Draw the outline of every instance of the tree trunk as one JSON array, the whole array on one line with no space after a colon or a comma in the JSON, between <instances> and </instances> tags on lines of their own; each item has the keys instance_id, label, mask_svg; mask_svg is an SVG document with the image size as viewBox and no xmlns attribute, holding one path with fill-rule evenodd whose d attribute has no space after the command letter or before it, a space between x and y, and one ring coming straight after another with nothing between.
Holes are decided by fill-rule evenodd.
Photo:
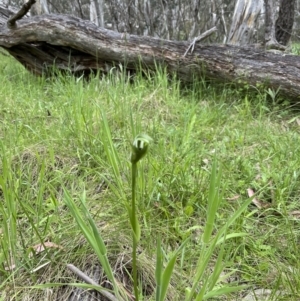
<instances>
[{"instance_id":1,"label":"tree trunk","mask_svg":"<svg viewBox=\"0 0 300 301\"><path fill-rule=\"evenodd\" d=\"M156 70L158 64L164 66L170 74L177 74L177 78L184 82L192 82L194 78L204 76L215 80L237 84L255 86L264 84L266 88L279 89L282 94L297 101L300 94L300 57L290 55L276 54L251 47L239 47L231 45L200 45L196 44L193 53L184 54L189 46L188 42L171 41L150 37L123 34L101 28L89 21L65 15L43 15L23 19L14 24L11 19L5 25L0 24L0 46L4 48L14 57L33 73L38 74L51 70L54 62L57 69L77 73L88 72L92 70L107 72L114 66L121 64L128 70L134 72L138 66L151 70ZM0 6L0 22L9 16L9 13L3 14L4 7Z\"/></svg>"},{"instance_id":2,"label":"tree trunk","mask_svg":"<svg viewBox=\"0 0 300 301\"><path fill-rule=\"evenodd\" d=\"M265 12L265 39L264 44L268 47L272 47L273 45L277 45L277 41L275 35L275 11L274 0L264 0ZM278 45L279 47L281 46L279 45Z\"/></svg>"},{"instance_id":3,"label":"tree trunk","mask_svg":"<svg viewBox=\"0 0 300 301\"><path fill-rule=\"evenodd\" d=\"M232 23L227 41L227 43L235 45L247 45L252 43L252 39L254 32L257 20L261 10L262 4L261 0L238 0L235 6L234 15L233 13Z\"/></svg>"},{"instance_id":4,"label":"tree trunk","mask_svg":"<svg viewBox=\"0 0 300 301\"><path fill-rule=\"evenodd\" d=\"M104 22L103 5L103 1L101 0L90 0L89 6L90 12L90 21L94 22L97 25L101 27L104 27Z\"/></svg>"},{"instance_id":5,"label":"tree trunk","mask_svg":"<svg viewBox=\"0 0 300 301\"><path fill-rule=\"evenodd\" d=\"M278 18L275 25L276 38L279 43L286 46L288 43L290 39L292 31L294 21L295 5L295 0L281 0Z\"/></svg>"},{"instance_id":6,"label":"tree trunk","mask_svg":"<svg viewBox=\"0 0 300 301\"><path fill-rule=\"evenodd\" d=\"M103 0L92 0L94 1L97 15L97 22L96 24L101 27L104 27L104 13L103 4Z\"/></svg>"},{"instance_id":7,"label":"tree trunk","mask_svg":"<svg viewBox=\"0 0 300 301\"><path fill-rule=\"evenodd\" d=\"M284 50L289 41L291 36L294 19L295 0L281 0L280 5L278 17L275 23L275 0L264 0L265 10L265 44L268 49L279 49Z\"/></svg>"}]
</instances>

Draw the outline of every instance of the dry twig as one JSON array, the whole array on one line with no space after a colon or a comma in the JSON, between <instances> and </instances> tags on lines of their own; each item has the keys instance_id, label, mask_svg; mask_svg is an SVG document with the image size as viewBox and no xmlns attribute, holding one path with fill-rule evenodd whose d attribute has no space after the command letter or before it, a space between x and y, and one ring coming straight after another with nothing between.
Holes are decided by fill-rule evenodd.
<instances>
[{"instance_id":1,"label":"dry twig","mask_svg":"<svg viewBox=\"0 0 300 301\"><path fill-rule=\"evenodd\" d=\"M107 298L112 301L120 301L113 295L107 291L93 280L72 264L67 264L67 267L73 272L80 278L87 283L97 287L99 289L97 289L101 294Z\"/></svg>"},{"instance_id":2,"label":"dry twig","mask_svg":"<svg viewBox=\"0 0 300 301\"><path fill-rule=\"evenodd\" d=\"M192 43L191 43L186 51L183 56L185 57L191 48L191 54L193 53L195 45L195 43L200 41L204 39L209 36L216 31L217 31L217 27L216 26L208 30L196 38L195 37Z\"/></svg>"}]
</instances>

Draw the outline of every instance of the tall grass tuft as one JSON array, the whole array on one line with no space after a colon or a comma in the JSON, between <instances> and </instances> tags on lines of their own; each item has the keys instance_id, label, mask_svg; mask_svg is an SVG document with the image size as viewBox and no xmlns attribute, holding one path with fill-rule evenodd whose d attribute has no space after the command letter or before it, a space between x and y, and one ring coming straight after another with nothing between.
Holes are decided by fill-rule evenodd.
<instances>
[{"instance_id":1,"label":"tall grass tuft","mask_svg":"<svg viewBox=\"0 0 300 301\"><path fill-rule=\"evenodd\" d=\"M216 284L220 281L220 276L225 267L224 262L230 251L230 249L225 250L226 242L231 238L245 237L247 234L243 232L227 233L230 226L240 217L250 204L251 200L245 201L243 205L227 220L226 224L213 235L216 225L215 221L223 196L221 184L221 172L217 165L217 160L215 156L212 168L207 203L206 220L201 242L199 246L200 250L200 255L193 278L191 287L187 287L185 300L189 301L193 300L200 301L213 297L234 292L245 288L245 286L221 286ZM141 237L141 227L139 223L138 216L136 198L137 189L136 182L138 175L138 163L147 153L149 145L152 139L147 135L141 134L136 136L132 144L131 163L131 204L125 202L132 233L132 273L134 296L137 301L143 298L139 288L143 285L139 282L138 275L137 247ZM84 192L80 199L81 209L78 208L67 190L65 190L65 201L82 233L97 255L102 266L108 278L111 282L114 288L114 294L120 298L126 298L126 296L121 296L120 289L115 278L107 256L107 249L94 221L89 212L86 206L86 196ZM158 236L156 251L156 267L155 271L156 291L156 301L164 301L167 295L168 289L177 260L178 255L184 248L189 241L189 236L183 242L169 257L164 268L164 254L161 243L161 238ZM218 252L217 260L214 264L212 273L208 273L209 265L213 255ZM106 133L110 132L107 138L111 140L110 131L106 123ZM118 163L114 160L110 162L113 166ZM230 274L223 276L227 278ZM181 259L184 260L184 253Z\"/></svg>"},{"instance_id":2,"label":"tall grass tuft","mask_svg":"<svg viewBox=\"0 0 300 301\"><path fill-rule=\"evenodd\" d=\"M17 203L15 195L16 186L19 184L15 182L12 176L10 169L10 159L7 155L4 147L2 145L1 150L1 156L2 162L1 162L0 185L0 190L3 198L0 202L0 213L2 221L0 225L1 233L0 232L1 237L0 244L1 247L0 252L0 266L4 267L3 271L7 271L12 270L15 265L17 260L16 256L17 234Z\"/></svg>"},{"instance_id":3,"label":"tall grass tuft","mask_svg":"<svg viewBox=\"0 0 300 301\"><path fill-rule=\"evenodd\" d=\"M242 237L248 234L243 232L237 233L233 233L227 234L228 229L247 208L251 202L251 199L247 200L231 217L229 217L225 225L214 235L212 235L215 225L215 221L219 207L223 197L221 187L221 171L217 169L217 162L215 156L212 169L207 204L207 210L206 221L203 233L200 247L201 249L200 255L196 267L196 272L192 282L192 286L186 289L186 301L194 300L199 301L205 300L209 298L216 297L223 294L228 294L245 288L245 286L226 286L214 288L216 285L224 268L224 264L223 262L226 257L225 248L225 244L227 240L233 237ZM213 273L207 273L208 267L213 255L218 250L218 256L213 268Z\"/></svg>"},{"instance_id":4,"label":"tall grass tuft","mask_svg":"<svg viewBox=\"0 0 300 301\"><path fill-rule=\"evenodd\" d=\"M118 288L117 282L115 279L113 271L108 259L106 246L97 228L96 224L94 220L91 216L86 206L86 195L84 191L80 199L81 209L78 208L75 203L68 191L64 189L64 200L76 222L81 232L84 236L89 244L92 248L97 256L106 275L109 280L112 284L114 291L116 297L120 300L124 299L120 294L121 289Z\"/></svg>"}]
</instances>

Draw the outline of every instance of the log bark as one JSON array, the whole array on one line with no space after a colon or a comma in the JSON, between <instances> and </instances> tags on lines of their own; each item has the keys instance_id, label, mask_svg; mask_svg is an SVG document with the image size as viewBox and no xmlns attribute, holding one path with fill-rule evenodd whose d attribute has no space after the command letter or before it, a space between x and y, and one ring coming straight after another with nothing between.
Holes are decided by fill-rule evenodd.
<instances>
[{"instance_id":1,"label":"log bark","mask_svg":"<svg viewBox=\"0 0 300 301\"><path fill-rule=\"evenodd\" d=\"M228 83L254 86L261 85L276 90L280 89L280 93L298 102L300 93L300 57L291 55L276 54L252 47L239 47L232 45L206 45L196 44L193 53L184 54L189 46L190 42L164 40L156 38L123 34L101 28L90 22L70 16L62 15L44 15L20 19L12 29L5 24L0 25L0 47L4 48L30 71L39 75L52 69L53 63L60 70L68 70L75 73L89 72L90 70L108 72L112 66L122 64L126 68L134 72L138 66L151 70L156 70L158 64L164 65L170 74L176 73L178 78L183 82L192 82L194 78L204 76L208 78ZM5 19L2 14L0 21Z\"/></svg>"}]
</instances>

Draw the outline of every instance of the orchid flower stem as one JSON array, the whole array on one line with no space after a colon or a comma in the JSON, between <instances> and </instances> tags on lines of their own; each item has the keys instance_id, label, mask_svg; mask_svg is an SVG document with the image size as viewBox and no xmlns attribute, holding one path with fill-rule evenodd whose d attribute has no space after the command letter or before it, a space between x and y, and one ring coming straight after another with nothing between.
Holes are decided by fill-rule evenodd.
<instances>
[{"instance_id":1,"label":"orchid flower stem","mask_svg":"<svg viewBox=\"0 0 300 301\"><path fill-rule=\"evenodd\" d=\"M132 252L132 270L134 290L135 297L135 301L139 301L139 291L137 269L137 246L140 239L141 234L140 225L138 221L138 218L136 210L136 189L137 169L137 165L138 161L142 159L146 155L150 141L152 140L148 135L144 134L139 134L141 135L137 135L132 145L131 161L132 167L132 201L131 206L132 207L128 206L128 210L132 229L132 239L133 243Z\"/></svg>"},{"instance_id":2,"label":"orchid flower stem","mask_svg":"<svg viewBox=\"0 0 300 301\"><path fill-rule=\"evenodd\" d=\"M132 163L132 202L131 211L132 217L131 215L132 225L132 236L133 240L132 257L132 266L133 278L134 288L135 300L138 301L139 299L139 295L137 279L137 259L136 255L137 251L137 242L138 244L137 237L137 227L136 220L137 222L136 213L136 185L137 167L137 163Z\"/></svg>"}]
</instances>

